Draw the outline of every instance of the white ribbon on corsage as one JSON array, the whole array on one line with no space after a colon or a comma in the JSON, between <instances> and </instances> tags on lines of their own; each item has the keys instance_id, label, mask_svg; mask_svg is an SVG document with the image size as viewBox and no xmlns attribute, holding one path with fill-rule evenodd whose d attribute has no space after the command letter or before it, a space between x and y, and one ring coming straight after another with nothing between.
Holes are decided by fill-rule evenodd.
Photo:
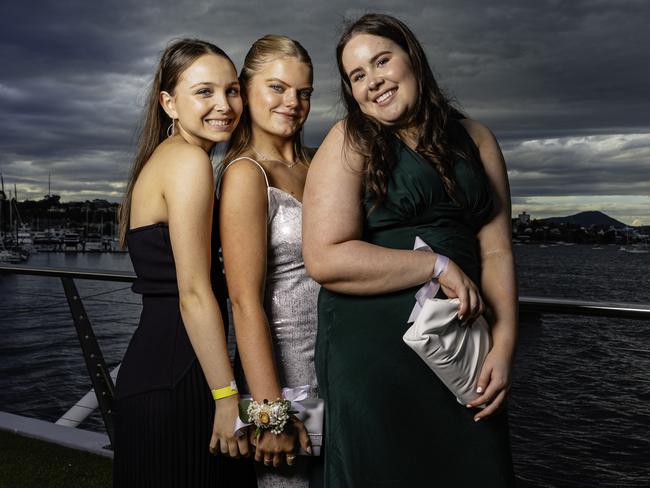
<instances>
[{"instance_id":1,"label":"white ribbon on corsage","mask_svg":"<svg viewBox=\"0 0 650 488\"><path fill-rule=\"evenodd\" d=\"M305 410L305 408L300 402L307 399L311 388L310 385L305 385L293 388L282 388L282 397L291 402L290 410L297 412L301 412ZM244 434L245 428L253 424L251 423L246 423L238 416L235 423L235 436L239 437ZM251 396L245 396L241 399L251 399Z\"/></svg>"},{"instance_id":2,"label":"white ribbon on corsage","mask_svg":"<svg viewBox=\"0 0 650 488\"><path fill-rule=\"evenodd\" d=\"M415 295L416 302L412 310L407 323L411 323L415 322L422 309L427 299L434 298L440 288L440 285L437 278L446 270L449 260L446 256L439 254L434 267L434 271L432 279L428 281L419 289ZM413 250L418 251L433 252L430 246L422 239L418 236L416 236L413 248Z\"/></svg>"}]
</instances>

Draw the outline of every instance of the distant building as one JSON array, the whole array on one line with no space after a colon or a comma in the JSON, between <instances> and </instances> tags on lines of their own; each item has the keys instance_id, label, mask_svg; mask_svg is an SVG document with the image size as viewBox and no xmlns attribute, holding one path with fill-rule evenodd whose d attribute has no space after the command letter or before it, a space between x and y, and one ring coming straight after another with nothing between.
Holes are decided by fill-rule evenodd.
<instances>
[{"instance_id":1,"label":"distant building","mask_svg":"<svg viewBox=\"0 0 650 488\"><path fill-rule=\"evenodd\" d=\"M518 215L518 223L521 225L525 225L529 224L530 220L530 215L528 214L524 211Z\"/></svg>"}]
</instances>

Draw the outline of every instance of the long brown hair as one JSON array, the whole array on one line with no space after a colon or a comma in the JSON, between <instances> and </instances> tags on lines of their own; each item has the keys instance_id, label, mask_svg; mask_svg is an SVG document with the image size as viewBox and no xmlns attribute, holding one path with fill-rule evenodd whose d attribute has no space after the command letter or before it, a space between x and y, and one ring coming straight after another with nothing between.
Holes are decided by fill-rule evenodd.
<instances>
[{"instance_id":1,"label":"long brown hair","mask_svg":"<svg viewBox=\"0 0 650 488\"><path fill-rule=\"evenodd\" d=\"M172 120L163 109L159 102L160 91L166 91L172 95L182 73L198 58L206 54L214 54L223 57L232 62L225 52L212 43L196 39L178 39L169 44L162 55L146 98L143 120L140 129L136 154L131 168L125 193L119 209L119 237L122 248L126 247L126 236L130 223L131 204L133 189L139 175L156 148L167 136L167 132Z\"/></svg>"},{"instance_id":2,"label":"long brown hair","mask_svg":"<svg viewBox=\"0 0 650 488\"><path fill-rule=\"evenodd\" d=\"M408 121L409 125L421 128L417 143L416 152L432 163L440 176L447 192L453 199L456 193L456 185L453 175L451 154L457 152L450 144L446 136L447 123L453 118L462 118L460 111L454 107L438 86L421 45L410 29L401 21L391 16L382 14L366 14L348 26L343 32L336 49L337 62L341 80L341 90L343 103L347 111L345 123L345 137L346 145L364 157L364 189L366 196L376 206L385 199L390 172L396 163L396 156L392 142L397 129L383 125L375 119L364 114L353 96L350 82L342 62L342 53L348 42L358 34L369 34L390 39L402 48L407 54L410 60L414 77L417 81L417 108Z\"/></svg>"},{"instance_id":3,"label":"long brown hair","mask_svg":"<svg viewBox=\"0 0 650 488\"><path fill-rule=\"evenodd\" d=\"M309 66L311 75L313 77L313 68L311 59L305 48L297 41L285 36L268 34L254 42L247 54L239 76L241 95L245 100L251 78L262 69L264 64L282 57L292 57ZM251 144L252 134L250 111L247 104L245 104L240 120L229 141L222 163L227 164L249 148ZM307 163L311 160L311 153L305 149L302 140L302 127L294 136L294 153L296 157Z\"/></svg>"}]
</instances>

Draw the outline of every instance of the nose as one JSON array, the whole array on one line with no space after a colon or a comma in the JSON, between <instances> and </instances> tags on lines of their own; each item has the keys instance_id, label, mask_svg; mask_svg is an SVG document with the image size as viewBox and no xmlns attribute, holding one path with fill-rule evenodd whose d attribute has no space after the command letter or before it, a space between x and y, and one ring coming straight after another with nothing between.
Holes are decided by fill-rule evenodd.
<instances>
[{"instance_id":1,"label":"nose","mask_svg":"<svg viewBox=\"0 0 650 488\"><path fill-rule=\"evenodd\" d=\"M383 83L384 81L382 77L374 73L372 73L368 75L368 88L371 90L375 90L379 88Z\"/></svg>"},{"instance_id":2,"label":"nose","mask_svg":"<svg viewBox=\"0 0 650 488\"><path fill-rule=\"evenodd\" d=\"M214 110L221 113L228 113L231 109L230 101L229 100L225 93L216 96L215 101Z\"/></svg>"},{"instance_id":3,"label":"nose","mask_svg":"<svg viewBox=\"0 0 650 488\"><path fill-rule=\"evenodd\" d=\"M287 108L293 108L297 107L298 103L298 98L297 91L295 90L288 90L285 92L284 103Z\"/></svg>"}]
</instances>

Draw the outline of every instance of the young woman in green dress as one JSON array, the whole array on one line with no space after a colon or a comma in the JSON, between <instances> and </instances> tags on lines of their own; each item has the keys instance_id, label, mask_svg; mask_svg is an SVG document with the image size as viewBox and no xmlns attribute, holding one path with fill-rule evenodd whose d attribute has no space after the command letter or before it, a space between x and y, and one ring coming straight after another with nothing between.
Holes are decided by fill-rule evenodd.
<instances>
[{"instance_id":1,"label":"young woman in green dress","mask_svg":"<svg viewBox=\"0 0 650 488\"><path fill-rule=\"evenodd\" d=\"M510 198L505 164L496 140L487 127L460 114L440 92L420 43L404 23L390 16L369 13L350 25L342 35L336 53L347 117L332 128L312 162L305 188L303 216L303 252L308 272L323 286L319 299L319 326L315 358L320 391L326 403L325 487L514 487L507 420L503 407L509 385L516 338L517 292L510 236ZM468 321L484 312L490 323L493 345L484 363L477 386L479 397L468 405L461 405L428 367L402 340L418 288L431 279L440 256L446 256L450 262L439 278L441 296L460 298L459 316ZM434 252L412 251L416 236L421 237Z\"/></svg>"}]
</instances>

